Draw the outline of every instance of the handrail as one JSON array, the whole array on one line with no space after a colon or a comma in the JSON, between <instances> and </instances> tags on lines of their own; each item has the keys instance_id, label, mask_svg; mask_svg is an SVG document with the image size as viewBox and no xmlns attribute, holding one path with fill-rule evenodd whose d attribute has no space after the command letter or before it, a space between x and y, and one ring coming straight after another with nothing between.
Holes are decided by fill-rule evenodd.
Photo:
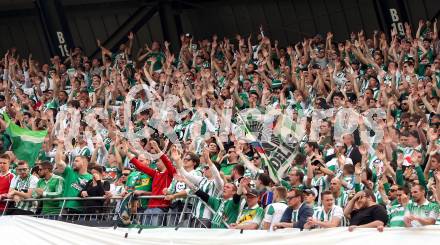
<instances>
[{"instance_id":1,"label":"handrail","mask_svg":"<svg viewBox=\"0 0 440 245\"><path fill-rule=\"evenodd\" d=\"M102 196L98 197L66 197L46 198L28 198L20 200L21 201L68 201L87 200L99 200L114 199L118 200L124 198L121 196L117 196L107 197L109 198ZM158 199L163 198L166 196L164 195L156 195L152 196L143 196L135 197L138 199ZM4 199L0 201L6 202L10 202L15 201L12 199Z\"/></svg>"},{"instance_id":2,"label":"handrail","mask_svg":"<svg viewBox=\"0 0 440 245\"><path fill-rule=\"evenodd\" d=\"M74 201L97 200L105 200L109 199L116 200L120 200L124 198L125 197L120 196L116 196L108 197L100 196L98 197L70 197L40 198L29 198L21 200L22 201L30 202L35 201L63 201L63 204L61 208L59 216L63 215L62 214L62 210L64 209L65 203L67 201ZM188 204L188 198L196 198L203 203L206 207L212 214L216 213L207 203L197 196L195 195L188 195L185 202L185 206L179 218L179 223L181 223L183 218L183 214L185 211ZM164 195L153 195L149 196L141 196L135 197L138 199L158 199L163 198L166 196ZM10 202L14 202L14 200L12 199L2 199L4 200L0 200L0 202L6 202L7 204ZM229 229L229 225L224 221L226 220L222 220L222 223ZM0 216L4 215L5 212L7 208L5 208Z\"/></svg>"}]
</instances>

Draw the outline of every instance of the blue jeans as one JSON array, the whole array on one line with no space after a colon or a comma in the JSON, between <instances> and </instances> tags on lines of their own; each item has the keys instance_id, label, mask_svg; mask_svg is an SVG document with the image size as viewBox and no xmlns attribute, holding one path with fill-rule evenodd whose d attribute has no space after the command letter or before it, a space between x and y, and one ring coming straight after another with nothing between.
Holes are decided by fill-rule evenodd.
<instances>
[{"instance_id":1,"label":"blue jeans","mask_svg":"<svg viewBox=\"0 0 440 245\"><path fill-rule=\"evenodd\" d=\"M165 212L160 208L149 208L145 210L142 225L149 226L163 226L163 224L165 216Z\"/></svg>"}]
</instances>

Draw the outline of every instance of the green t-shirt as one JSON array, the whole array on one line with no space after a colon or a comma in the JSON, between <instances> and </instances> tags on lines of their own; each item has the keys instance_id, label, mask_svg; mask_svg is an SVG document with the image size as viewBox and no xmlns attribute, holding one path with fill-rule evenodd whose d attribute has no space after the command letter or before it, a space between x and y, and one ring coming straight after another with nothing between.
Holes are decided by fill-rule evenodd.
<instances>
[{"instance_id":1,"label":"green t-shirt","mask_svg":"<svg viewBox=\"0 0 440 245\"><path fill-rule=\"evenodd\" d=\"M152 183L153 179L148 175L142 172L138 171L133 171L127 178L126 187L127 185L128 192L133 192L134 190L138 190L150 192L152 189ZM148 199L140 199L140 204L142 208L146 208L148 205Z\"/></svg>"},{"instance_id":2,"label":"green t-shirt","mask_svg":"<svg viewBox=\"0 0 440 245\"><path fill-rule=\"evenodd\" d=\"M306 187L302 184L296 186L292 186L290 182L285 180L281 180L280 182L282 186L283 186L289 191L293 190L294 189L301 190L302 192L305 188Z\"/></svg>"},{"instance_id":3,"label":"green t-shirt","mask_svg":"<svg viewBox=\"0 0 440 245\"><path fill-rule=\"evenodd\" d=\"M46 181L47 180L43 178L39 179L38 183L37 184L37 188L42 189L44 190L43 194L43 198L52 198L61 197L63 193L63 191L64 179L61 177L56 175L52 175L50 179ZM42 214L59 214L60 210L60 201L43 201L42 204Z\"/></svg>"},{"instance_id":4,"label":"green t-shirt","mask_svg":"<svg viewBox=\"0 0 440 245\"><path fill-rule=\"evenodd\" d=\"M260 225L263 219L264 215L264 209L262 208L257 204L255 206L251 208L247 208L243 209L239 217L238 218L236 223L238 224L242 224L253 223Z\"/></svg>"},{"instance_id":5,"label":"green t-shirt","mask_svg":"<svg viewBox=\"0 0 440 245\"><path fill-rule=\"evenodd\" d=\"M222 221L223 219L227 224L231 224L236 222L238 216L239 208L239 203L234 203L233 199L231 198L227 200L210 196L208 201L208 205L213 208L216 212L213 216L211 220L211 228L226 228Z\"/></svg>"},{"instance_id":6,"label":"green t-shirt","mask_svg":"<svg viewBox=\"0 0 440 245\"><path fill-rule=\"evenodd\" d=\"M67 165L64 171L61 176L64 178L64 186L63 197L79 197L81 192L86 185L88 181L92 179L93 177L90 173L86 173L82 175L79 175L77 171L74 171L72 167L68 166ZM83 209L80 207L85 206L79 201L66 201L65 206L65 208L68 208L80 210ZM62 202L59 204L62 205Z\"/></svg>"},{"instance_id":7,"label":"green t-shirt","mask_svg":"<svg viewBox=\"0 0 440 245\"><path fill-rule=\"evenodd\" d=\"M220 168L220 172L223 172L225 176L226 175L228 176L232 174L232 171L235 166L238 163L228 163L227 161L223 163L222 163Z\"/></svg>"}]
</instances>

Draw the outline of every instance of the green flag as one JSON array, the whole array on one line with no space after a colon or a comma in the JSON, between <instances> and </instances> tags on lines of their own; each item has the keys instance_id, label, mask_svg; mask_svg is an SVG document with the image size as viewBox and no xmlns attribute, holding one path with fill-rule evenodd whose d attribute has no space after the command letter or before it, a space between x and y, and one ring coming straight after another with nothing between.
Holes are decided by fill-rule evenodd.
<instances>
[{"instance_id":1,"label":"green flag","mask_svg":"<svg viewBox=\"0 0 440 245\"><path fill-rule=\"evenodd\" d=\"M33 167L36 160L38 156L46 135L47 135L47 130L39 131L35 131L24 128L22 128L11 121L11 120L5 112L3 115L7 126L5 133L9 136L12 142L12 146L11 149L19 160L23 160L28 162L29 167Z\"/></svg>"}]
</instances>

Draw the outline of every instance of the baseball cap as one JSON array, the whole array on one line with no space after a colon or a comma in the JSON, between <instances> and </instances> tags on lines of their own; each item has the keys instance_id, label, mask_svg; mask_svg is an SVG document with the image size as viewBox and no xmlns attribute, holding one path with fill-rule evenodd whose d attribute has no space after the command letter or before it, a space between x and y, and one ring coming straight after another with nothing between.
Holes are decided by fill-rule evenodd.
<instances>
[{"instance_id":1,"label":"baseball cap","mask_svg":"<svg viewBox=\"0 0 440 245\"><path fill-rule=\"evenodd\" d=\"M310 188L312 189L305 189L303 192L303 193L308 194L312 194L316 197L317 196L317 192L315 188Z\"/></svg>"},{"instance_id":2,"label":"baseball cap","mask_svg":"<svg viewBox=\"0 0 440 245\"><path fill-rule=\"evenodd\" d=\"M257 190L254 188L253 188L249 190L246 195L251 195L257 197L259 194L258 190Z\"/></svg>"}]
</instances>

